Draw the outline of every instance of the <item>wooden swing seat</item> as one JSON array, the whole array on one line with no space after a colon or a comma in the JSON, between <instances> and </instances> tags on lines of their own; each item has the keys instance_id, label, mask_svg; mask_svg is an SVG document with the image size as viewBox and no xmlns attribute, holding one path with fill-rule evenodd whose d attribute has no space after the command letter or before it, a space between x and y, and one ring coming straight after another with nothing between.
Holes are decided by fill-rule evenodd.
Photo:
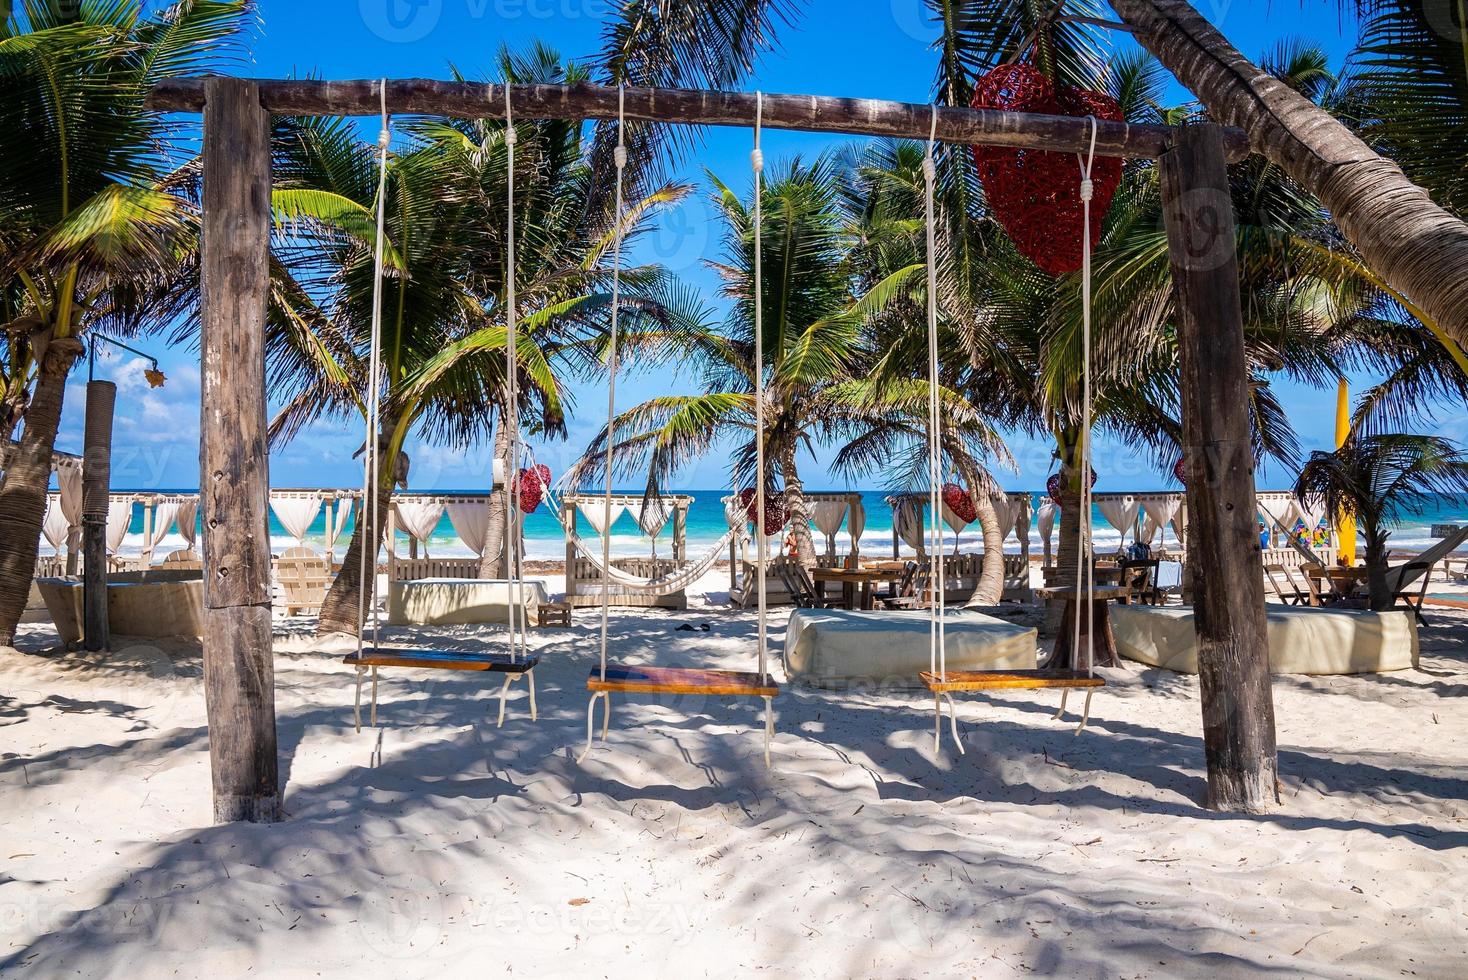
<instances>
[{"instance_id":1,"label":"wooden swing seat","mask_svg":"<svg viewBox=\"0 0 1468 980\"><path fill-rule=\"evenodd\" d=\"M757 673L720 669L640 666L608 663L604 680L599 667L593 666L587 679L587 689L592 692L695 694L726 696L772 697L779 695L779 685L771 678Z\"/></svg>"},{"instance_id":2,"label":"wooden swing seat","mask_svg":"<svg viewBox=\"0 0 1468 980\"><path fill-rule=\"evenodd\" d=\"M1103 677L1088 675L1085 671L1050 669L1030 670L973 670L947 671L942 678L930 671L919 672L923 682L933 693L979 691L1005 689L1068 688L1091 688L1105 686Z\"/></svg>"},{"instance_id":3,"label":"wooden swing seat","mask_svg":"<svg viewBox=\"0 0 1468 980\"><path fill-rule=\"evenodd\" d=\"M350 654L343 658L346 665L357 667L415 667L515 674L526 673L538 665L538 657L532 656L511 657L505 654L381 647L363 649L359 654Z\"/></svg>"}]
</instances>

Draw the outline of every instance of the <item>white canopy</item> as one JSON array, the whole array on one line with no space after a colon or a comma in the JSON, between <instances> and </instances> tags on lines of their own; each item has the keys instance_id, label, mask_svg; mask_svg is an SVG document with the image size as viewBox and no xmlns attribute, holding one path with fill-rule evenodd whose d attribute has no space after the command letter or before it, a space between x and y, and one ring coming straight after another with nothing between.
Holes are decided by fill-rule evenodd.
<instances>
[{"instance_id":1,"label":"white canopy","mask_svg":"<svg viewBox=\"0 0 1468 980\"><path fill-rule=\"evenodd\" d=\"M443 516L445 508L441 500L429 498L404 498L393 502L398 525L411 537L426 544Z\"/></svg>"},{"instance_id":2,"label":"white canopy","mask_svg":"<svg viewBox=\"0 0 1468 980\"><path fill-rule=\"evenodd\" d=\"M118 497L114 496L109 501L106 523L106 543L109 553L115 553L122 543L130 527L134 502L133 496Z\"/></svg>"},{"instance_id":3,"label":"white canopy","mask_svg":"<svg viewBox=\"0 0 1468 980\"><path fill-rule=\"evenodd\" d=\"M270 506L286 532L296 539L298 545L304 545L304 540L322 505L322 498L316 493L306 494L293 493L293 494L272 494L270 498Z\"/></svg>"}]
</instances>

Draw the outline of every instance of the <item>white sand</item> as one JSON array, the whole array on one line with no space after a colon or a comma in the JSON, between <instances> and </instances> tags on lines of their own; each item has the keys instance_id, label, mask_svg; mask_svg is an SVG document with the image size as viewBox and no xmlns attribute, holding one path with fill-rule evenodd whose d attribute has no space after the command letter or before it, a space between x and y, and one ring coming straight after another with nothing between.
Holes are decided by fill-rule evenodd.
<instances>
[{"instance_id":1,"label":"white sand","mask_svg":"<svg viewBox=\"0 0 1468 980\"><path fill-rule=\"evenodd\" d=\"M541 720L532 724L520 684L504 728L493 728L497 681L449 672L383 671L381 728L351 730L352 673L308 641L310 622L283 623L275 674L286 823L211 827L207 746L197 647L132 646L97 663L79 655L0 653L0 822L0 971L39 976L528 976L727 976L761 969L773 976L1209 976L1262 973L1351 977L1462 976L1468 957L1468 782L1462 768L1468 724L1468 615L1434 610L1420 671L1350 678L1278 677L1275 686L1284 805L1270 817L1231 817L1205 811L1197 679L1137 668L1110 671L1085 735L1052 720L1054 692L1002 693L963 700L968 755L932 754L930 706L916 694L857 697L789 690L779 701L774 771L762 767L758 702L672 698L616 701L611 738L578 767L598 614L579 611L574 629L537 632ZM753 666L753 614L699 607L684 614L613 612L613 656L669 664ZM457 628L454 646L494 649L503 634L493 628ZM55 638L34 626L22 647L34 651ZM682 623L711 623L710 632L673 632Z\"/></svg>"}]
</instances>

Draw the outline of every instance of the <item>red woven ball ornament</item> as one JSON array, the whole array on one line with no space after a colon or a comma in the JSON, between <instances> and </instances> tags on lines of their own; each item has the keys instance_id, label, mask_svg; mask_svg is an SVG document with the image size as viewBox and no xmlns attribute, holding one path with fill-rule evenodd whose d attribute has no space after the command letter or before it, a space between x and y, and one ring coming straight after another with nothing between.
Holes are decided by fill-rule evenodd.
<instances>
[{"instance_id":1,"label":"red woven ball ornament","mask_svg":"<svg viewBox=\"0 0 1468 980\"><path fill-rule=\"evenodd\" d=\"M773 499L767 495L765 502L765 515L764 530L766 537L778 534L787 523L788 517L783 499ZM740 500L744 504L746 516L751 523L757 519L758 506L755 488L748 488L740 493Z\"/></svg>"},{"instance_id":2,"label":"red woven ball ornament","mask_svg":"<svg viewBox=\"0 0 1468 980\"><path fill-rule=\"evenodd\" d=\"M1186 474L1186 461L1184 457L1179 457L1174 466L1172 471L1175 478L1184 488L1187 485Z\"/></svg>"},{"instance_id":3,"label":"red woven ball ornament","mask_svg":"<svg viewBox=\"0 0 1468 980\"><path fill-rule=\"evenodd\" d=\"M978 145L973 148L978 173L993 214L1021 252L1049 274L1060 275L1081 269L1083 209L1079 191L1080 167L1075 154L1031 149ZM1105 93L1055 85L1034 67L1022 63L999 66L977 80L971 106L975 108L1079 117L1093 116L1100 120L1121 121L1125 118L1118 103ZM1091 172L1094 190L1090 216L1090 232L1093 248L1100 239L1103 219L1110 206L1122 174L1122 161L1117 157L1095 156Z\"/></svg>"},{"instance_id":4,"label":"red woven ball ornament","mask_svg":"<svg viewBox=\"0 0 1468 980\"><path fill-rule=\"evenodd\" d=\"M1046 486L1047 494L1058 508L1062 505L1061 495L1062 485L1061 475L1057 472L1048 478ZM1098 478L1096 472L1093 467L1090 472L1090 485L1094 488Z\"/></svg>"},{"instance_id":5,"label":"red woven ball ornament","mask_svg":"<svg viewBox=\"0 0 1468 980\"><path fill-rule=\"evenodd\" d=\"M942 501L959 520L966 524L973 524L977 518L977 513L972 496L968 491L956 484L947 483L942 486Z\"/></svg>"},{"instance_id":6,"label":"red woven ball ornament","mask_svg":"<svg viewBox=\"0 0 1468 980\"><path fill-rule=\"evenodd\" d=\"M544 464L538 464L532 468L520 470L518 476L518 488L519 506L523 513L528 515L537 509L544 497L545 488L549 486L551 481L551 470Z\"/></svg>"}]
</instances>

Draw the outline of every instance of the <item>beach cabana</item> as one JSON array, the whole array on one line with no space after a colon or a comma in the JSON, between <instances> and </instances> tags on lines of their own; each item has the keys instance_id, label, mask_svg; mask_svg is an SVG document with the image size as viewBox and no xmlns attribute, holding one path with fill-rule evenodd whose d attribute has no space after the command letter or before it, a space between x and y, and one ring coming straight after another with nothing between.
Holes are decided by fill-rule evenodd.
<instances>
[{"instance_id":1,"label":"beach cabana","mask_svg":"<svg viewBox=\"0 0 1468 980\"><path fill-rule=\"evenodd\" d=\"M824 549L818 548L816 558L818 567L838 567L849 559L859 559L861 542L866 526L867 516L862 494L853 492L808 492L803 495L811 512L814 528L824 540ZM754 599L758 576L757 545L752 536L737 536L729 541L730 602L743 609ZM787 521L768 541L769 565L766 576L766 601L775 604L786 604L792 601L790 591L784 584L778 567L788 560L782 553L784 537L789 525ZM843 552L837 547L837 537L845 527L849 547ZM728 496L721 499L727 509L737 503L738 497Z\"/></svg>"},{"instance_id":2,"label":"beach cabana","mask_svg":"<svg viewBox=\"0 0 1468 980\"><path fill-rule=\"evenodd\" d=\"M573 494L560 497L556 512L565 537L565 600L574 607L600 606L604 589L613 606L687 609L686 588L638 588L604 573L600 567L599 537L614 533L614 526L628 514L641 532L652 538L649 555L612 558L611 565L627 575L652 582L681 571L687 563L687 517L694 498L685 494L659 497L652 505L645 506L645 498L639 494L611 495L610 524L606 526L606 501L603 495ZM656 555L656 537L670 526L671 550L667 558ZM579 531L582 517L596 537L590 547Z\"/></svg>"},{"instance_id":3,"label":"beach cabana","mask_svg":"<svg viewBox=\"0 0 1468 980\"><path fill-rule=\"evenodd\" d=\"M1032 524L1032 496L1027 492L994 493L990 499L1000 523L1001 545L1012 539L1018 542L1019 550L1015 555L1005 551L1003 600L1027 602L1034 598L1030 582L1030 532ZM907 493L888 496L887 501L892 510L892 557L899 560L904 546L916 554L920 561L927 560L928 550L930 500L926 493ZM961 553L962 531L971 524L945 504L941 506L943 523L954 532L954 553L942 556L946 596L950 602L963 602L973 595L982 571L983 551ZM982 545L982 535L976 532L973 537L976 544Z\"/></svg>"}]
</instances>

